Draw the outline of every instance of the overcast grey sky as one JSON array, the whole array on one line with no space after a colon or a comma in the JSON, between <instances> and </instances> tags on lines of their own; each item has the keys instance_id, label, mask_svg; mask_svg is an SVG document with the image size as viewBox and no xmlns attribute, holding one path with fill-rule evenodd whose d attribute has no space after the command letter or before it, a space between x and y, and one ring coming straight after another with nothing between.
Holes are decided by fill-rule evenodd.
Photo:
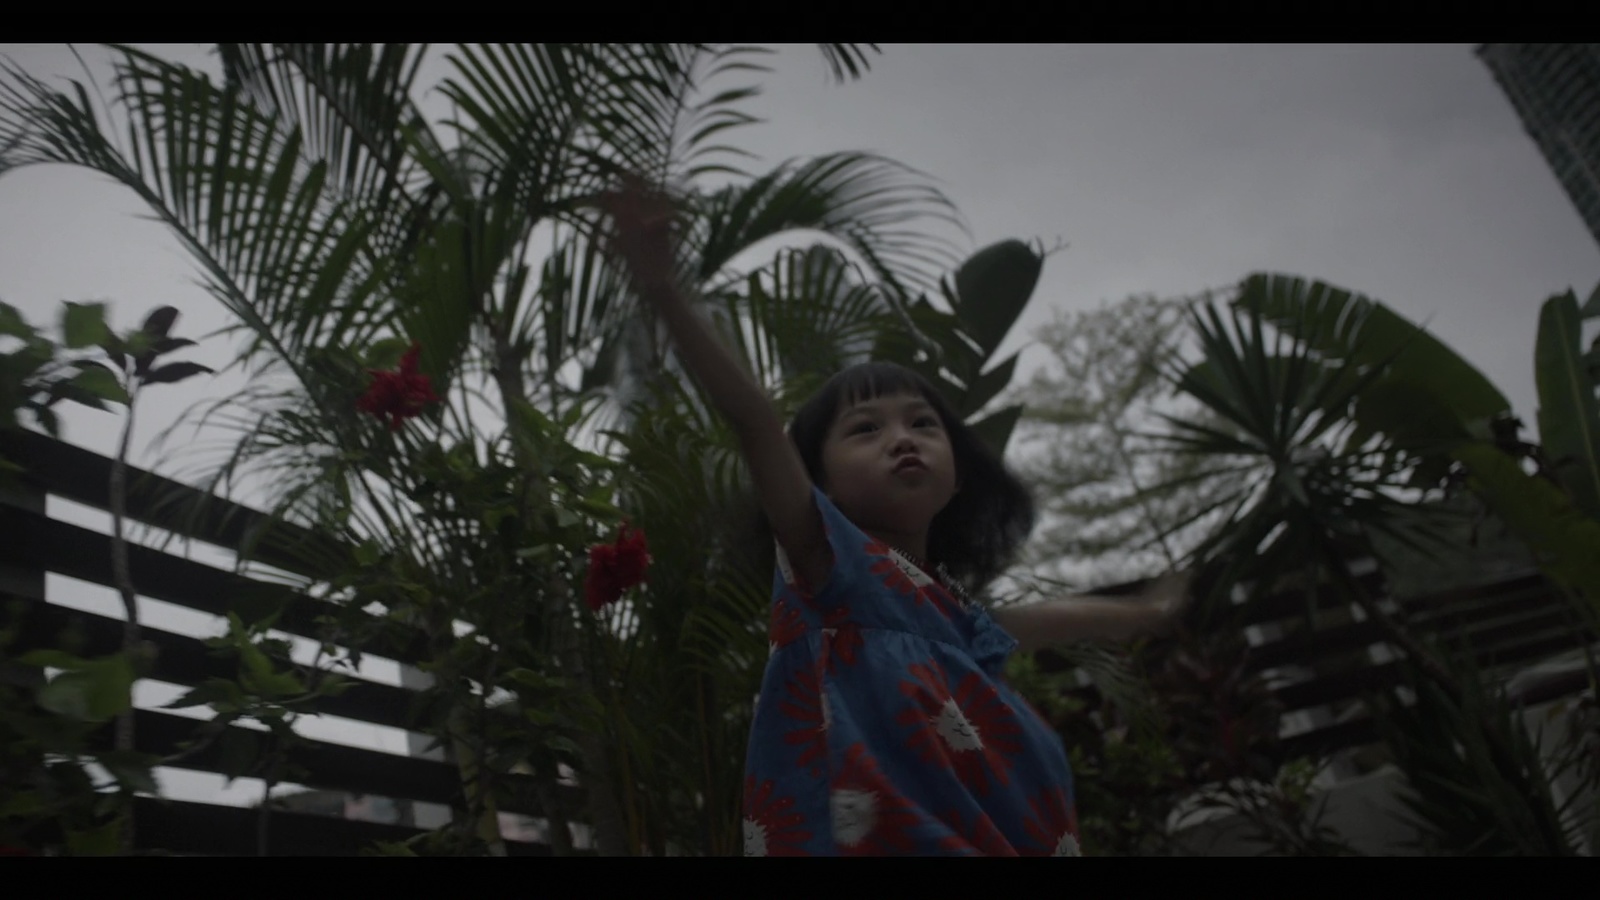
<instances>
[{"instance_id":1,"label":"overcast grey sky","mask_svg":"<svg viewBox=\"0 0 1600 900\"><path fill-rule=\"evenodd\" d=\"M1032 325L1056 309L1084 308L1133 293L1180 294L1233 283L1252 271L1274 270L1321 278L1378 297L1431 329L1484 371L1531 424L1534 411L1532 352L1539 305L1550 294L1573 286L1584 296L1600 279L1600 251L1471 45L888 45L860 83L831 85L811 44L784 48L757 108L770 122L740 133L737 140L772 164L785 157L851 149L875 150L936 176L970 223L976 247L1009 237L1063 239L1071 246L1048 260L1032 309L1002 352L1026 345ZM0 296L36 321L55 318L61 300L109 299L117 324L133 324L152 306L171 303L184 311L178 332L189 337L223 322L213 300L194 284L192 264L161 226L135 217L143 211L129 192L82 171L50 166L0 177ZM192 401L230 386L196 381L153 397L136 436L140 463L151 464L146 441ZM2 45L2 51L35 75L77 75L76 63L62 45ZM102 452L113 449L115 419L87 412L68 416L66 438ZM228 362L227 348L213 343L192 356L216 366ZM161 48L204 63L195 44ZM1041 361L1037 351L1024 355L1021 377ZM85 46L92 62L105 54Z\"/></svg>"}]
</instances>

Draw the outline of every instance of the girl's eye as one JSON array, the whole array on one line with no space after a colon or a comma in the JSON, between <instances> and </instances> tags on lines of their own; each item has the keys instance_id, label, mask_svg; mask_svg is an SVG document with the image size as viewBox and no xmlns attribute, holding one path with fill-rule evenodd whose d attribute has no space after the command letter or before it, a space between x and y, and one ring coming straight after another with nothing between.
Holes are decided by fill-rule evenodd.
<instances>
[{"instance_id":1,"label":"girl's eye","mask_svg":"<svg viewBox=\"0 0 1600 900\"><path fill-rule=\"evenodd\" d=\"M868 422L860 422L850 428L849 433L853 435L867 432L876 428L875 424Z\"/></svg>"},{"instance_id":2,"label":"girl's eye","mask_svg":"<svg viewBox=\"0 0 1600 900\"><path fill-rule=\"evenodd\" d=\"M914 424L915 427L937 427L939 423L935 417L929 416L918 417Z\"/></svg>"}]
</instances>

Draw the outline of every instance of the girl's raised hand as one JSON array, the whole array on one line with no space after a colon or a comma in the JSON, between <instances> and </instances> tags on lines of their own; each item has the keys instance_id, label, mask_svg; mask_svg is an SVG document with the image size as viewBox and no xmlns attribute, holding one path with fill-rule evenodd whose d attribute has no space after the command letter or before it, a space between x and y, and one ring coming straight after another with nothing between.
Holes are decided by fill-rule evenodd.
<instances>
[{"instance_id":1,"label":"girl's raised hand","mask_svg":"<svg viewBox=\"0 0 1600 900\"><path fill-rule=\"evenodd\" d=\"M672 280L675 273L672 229L675 218L675 208L666 193L651 186L638 176L627 176L618 190L606 192L599 199L600 208L612 219L615 229L611 239L611 249L627 264L639 288L657 287Z\"/></svg>"},{"instance_id":2,"label":"girl's raised hand","mask_svg":"<svg viewBox=\"0 0 1600 900\"><path fill-rule=\"evenodd\" d=\"M1174 627L1192 601L1191 588L1195 576L1191 570L1166 574L1149 583L1140 595L1140 599L1150 611L1154 620L1154 632L1164 635Z\"/></svg>"}]
</instances>

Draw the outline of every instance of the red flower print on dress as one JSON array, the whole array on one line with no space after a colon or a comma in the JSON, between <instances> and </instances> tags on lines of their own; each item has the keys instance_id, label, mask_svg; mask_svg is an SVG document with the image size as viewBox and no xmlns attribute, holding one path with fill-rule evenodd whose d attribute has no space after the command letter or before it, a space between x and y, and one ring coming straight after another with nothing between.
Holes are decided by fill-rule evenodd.
<instances>
[{"instance_id":1,"label":"red flower print on dress","mask_svg":"<svg viewBox=\"0 0 1600 900\"><path fill-rule=\"evenodd\" d=\"M1021 751L1020 728L1013 712L995 688L974 671L963 678L952 693L945 672L935 660L923 664L912 664L908 669L913 679L900 681L900 691L914 704L897 715L896 722L914 729L907 743L925 762L941 764L954 771L962 783L982 797L990 791L990 780L1002 786L1008 783L1011 758Z\"/></svg>"},{"instance_id":2,"label":"red flower print on dress","mask_svg":"<svg viewBox=\"0 0 1600 900\"><path fill-rule=\"evenodd\" d=\"M882 541L872 540L864 547L867 553L877 557L868 571L880 578L886 587L898 594L911 597L919 607L926 601L949 619L959 614L959 606L946 590L935 580Z\"/></svg>"},{"instance_id":3,"label":"red flower print on dress","mask_svg":"<svg viewBox=\"0 0 1600 900\"><path fill-rule=\"evenodd\" d=\"M836 659L847 665L853 665L856 661L858 652L863 645L863 639L859 625L849 619L849 608L841 607L825 613L823 634L825 641L826 665L829 675L837 672Z\"/></svg>"},{"instance_id":4,"label":"red flower print on dress","mask_svg":"<svg viewBox=\"0 0 1600 900\"><path fill-rule=\"evenodd\" d=\"M589 552L589 565L585 585L586 605L594 612L618 600L626 590L645 582L650 559L644 533L624 522L614 543L593 546Z\"/></svg>"},{"instance_id":5,"label":"red flower print on dress","mask_svg":"<svg viewBox=\"0 0 1600 900\"><path fill-rule=\"evenodd\" d=\"M794 764L801 767L812 765L816 774L821 772L814 765L827 757L827 731L830 724L830 715L826 694L821 688L820 681L814 670L802 669L785 685L789 698L780 703L780 710L786 717L801 723L802 727L787 732L784 737L785 744L804 748Z\"/></svg>"},{"instance_id":6,"label":"red flower print on dress","mask_svg":"<svg viewBox=\"0 0 1600 900\"><path fill-rule=\"evenodd\" d=\"M911 576L902 566L888 545L878 540L869 540L864 549L868 555L875 558L870 570L872 574L877 575L890 590L903 595L912 596L917 593L917 585Z\"/></svg>"},{"instance_id":7,"label":"red flower print on dress","mask_svg":"<svg viewBox=\"0 0 1600 900\"><path fill-rule=\"evenodd\" d=\"M403 420L419 415L424 405L441 400L433 391L428 376L419 373L420 342L413 342L402 358L397 371L368 370L372 380L363 394L356 402L357 410L370 414L382 421L387 418L390 431L400 431Z\"/></svg>"},{"instance_id":8,"label":"red flower print on dress","mask_svg":"<svg viewBox=\"0 0 1600 900\"><path fill-rule=\"evenodd\" d=\"M1015 857L1019 855L987 814L977 810L970 828L964 824L964 818L958 811L952 811L940 817L953 833L941 839L938 845L941 851L959 856Z\"/></svg>"},{"instance_id":9,"label":"red flower print on dress","mask_svg":"<svg viewBox=\"0 0 1600 900\"><path fill-rule=\"evenodd\" d=\"M791 811L795 804L794 797L774 797L774 782L770 780L758 783L752 775L745 778L744 798L743 843L745 856L808 856L802 846L813 837L812 832L804 829L804 816Z\"/></svg>"},{"instance_id":10,"label":"red flower print on dress","mask_svg":"<svg viewBox=\"0 0 1600 900\"><path fill-rule=\"evenodd\" d=\"M855 743L846 750L831 785L830 804L832 831L835 843L842 855L855 856L909 854L915 851L915 843L907 831L921 824L921 817L912 805L893 788L863 744Z\"/></svg>"},{"instance_id":11,"label":"red flower print on dress","mask_svg":"<svg viewBox=\"0 0 1600 900\"><path fill-rule=\"evenodd\" d=\"M1081 856L1078 840L1078 823L1076 809L1067 790L1059 786L1045 788L1039 795L1029 798L1029 806L1033 814L1024 818L1023 826L1033 846L1025 855L1034 856Z\"/></svg>"},{"instance_id":12,"label":"red flower print on dress","mask_svg":"<svg viewBox=\"0 0 1600 900\"><path fill-rule=\"evenodd\" d=\"M769 651L774 652L802 637L807 630L799 610L780 599L774 604L769 623Z\"/></svg>"}]
</instances>

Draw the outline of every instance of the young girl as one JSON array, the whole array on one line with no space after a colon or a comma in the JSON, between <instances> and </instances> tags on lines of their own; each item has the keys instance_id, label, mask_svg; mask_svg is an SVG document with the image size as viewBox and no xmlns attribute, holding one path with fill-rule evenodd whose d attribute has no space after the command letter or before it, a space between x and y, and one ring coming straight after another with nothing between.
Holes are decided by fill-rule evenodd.
<instances>
[{"instance_id":1,"label":"young girl","mask_svg":"<svg viewBox=\"0 0 1600 900\"><path fill-rule=\"evenodd\" d=\"M1158 628L1177 611L1187 579L1169 576L1135 599L1074 598L1001 608L992 613L971 600L963 585L980 586L999 573L1033 525L1029 493L922 377L897 365L870 362L839 373L799 411L788 431L766 396L675 286L669 204L634 182L605 202L615 224L615 247L632 271L634 286L664 322L684 363L737 433L764 513L779 544L769 632L771 652L758 700L746 763L744 839L745 855L1079 855L1072 778L1059 737L1001 677L1009 654L1083 639L1121 639Z\"/></svg>"}]
</instances>

